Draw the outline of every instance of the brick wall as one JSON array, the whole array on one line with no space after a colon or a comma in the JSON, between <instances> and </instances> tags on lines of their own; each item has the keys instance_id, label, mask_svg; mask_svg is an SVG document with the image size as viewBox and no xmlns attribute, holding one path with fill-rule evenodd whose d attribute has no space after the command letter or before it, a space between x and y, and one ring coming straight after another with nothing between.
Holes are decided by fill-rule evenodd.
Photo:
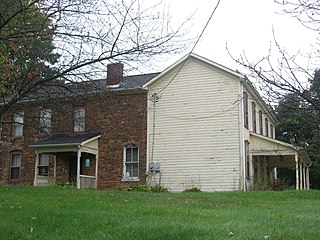
<instances>
[{"instance_id":1,"label":"brick wall","mask_svg":"<svg viewBox=\"0 0 320 240\"><path fill-rule=\"evenodd\" d=\"M41 107L45 106L52 109L53 113L52 118L52 133L73 133L73 111L74 107L85 107L86 123L85 132L96 131L102 132L99 141L98 188L121 188L133 184L133 182L123 182L123 148L131 143L138 146L140 151L139 162L139 183L145 183L146 153L147 97L147 93L141 90L124 92L122 91L109 92L92 96L87 95L84 97L79 96L67 99L53 99L44 102L30 103L20 106L11 112L5 113L4 120L9 123L3 125L1 149L0 154L0 184L32 184L34 179L35 169L35 150L29 147L30 144L37 142L47 137L39 134L39 115ZM14 151L18 151L23 153L21 168L21 179L16 182L9 182L10 162L10 154ZM25 117L24 136L16 139L12 139L12 123L13 113L19 110L25 111ZM68 181L68 175L69 163L64 156L58 154L56 160L57 169L56 173L58 181ZM88 174L92 174L92 169L90 165L90 170L87 168ZM91 164L96 163L91 160Z\"/></svg>"}]
</instances>

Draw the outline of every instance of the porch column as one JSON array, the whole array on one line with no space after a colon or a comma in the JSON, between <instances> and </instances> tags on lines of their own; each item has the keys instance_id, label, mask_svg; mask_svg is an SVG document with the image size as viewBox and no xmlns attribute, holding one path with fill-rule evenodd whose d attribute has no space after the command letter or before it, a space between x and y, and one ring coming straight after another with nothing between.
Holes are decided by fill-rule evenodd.
<instances>
[{"instance_id":1,"label":"porch column","mask_svg":"<svg viewBox=\"0 0 320 240\"><path fill-rule=\"evenodd\" d=\"M306 167L306 171L307 177L306 175L307 185L307 189L309 190L310 189L310 185L309 174L309 167Z\"/></svg>"},{"instance_id":2,"label":"porch column","mask_svg":"<svg viewBox=\"0 0 320 240\"><path fill-rule=\"evenodd\" d=\"M35 164L34 179L34 186L37 186L37 174L38 176L37 172L38 168L39 156L37 148L36 150L36 159Z\"/></svg>"},{"instance_id":3,"label":"porch column","mask_svg":"<svg viewBox=\"0 0 320 240\"><path fill-rule=\"evenodd\" d=\"M300 187L299 182L299 163L298 156L295 152L295 156L296 170L296 190L299 190L299 185Z\"/></svg>"},{"instance_id":4,"label":"porch column","mask_svg":"<svg viewBox=\"0 0 320 240\"><path fill-rule=\"evenodd\" d=\"M306 177L307 179L306 172L306 166L304 163L303 167L304 165L304 190L308 189L307 188L307 184Z\"/></svg>"},{"instance_id":5,"label":"porch column","mask_svg":"<svg viewBox=\"0 0 320 240\"><path fill-rule=\"evenodd\" d=\"M81 151L81 147L79 144L77 154L77 188L81 189L79 188L81 187L80 185L80 165Z\"/></svg>"},{"instance_id":6,"label":"porch column","mask_svg":"<svg viewBox=\"0 0 320 240\"><path fill-rule=\"evenodd\" d=\"M95 156L95 163L96 161L95 170L95 188L97 188L98 174L98 150Z\"/></svg>"},{"instance_id":7,"label":"porch column","mask_svg":"<svg viewBox=\"0 0 320 240\"><path fill-rule=\"evenodd\" d=\"M272 173L273 177L273 182L277 182L277 167L274 167L273 170L273 175Z\"/></svg>"},{"instance_id":8,"label":"porch column","mask_svg":"<svg viewBox=\"0 0 320 240\"><path fill-rule=\"evenodd\" d=\"M54 162L54 181L56 181L56 155L53 156Z\"/></svg>"},{"instance_id":9,"label":"porch column","mask_svg":"<svg viewBox=\"0 0 320 240\"><path fill-rule=\"evenodd\" d=\"M301 161L299 164L300 176L300 188L302 191L303 187L303 168L302 170L303 166Z\"/></svg>"}]
</instances>

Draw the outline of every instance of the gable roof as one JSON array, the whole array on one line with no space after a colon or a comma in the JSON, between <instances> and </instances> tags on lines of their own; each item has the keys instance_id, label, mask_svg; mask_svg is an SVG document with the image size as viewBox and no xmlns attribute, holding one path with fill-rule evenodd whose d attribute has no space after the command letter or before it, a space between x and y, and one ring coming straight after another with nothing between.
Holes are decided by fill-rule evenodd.
<instances>
[{"instance_id":1,"label":"gable roof","mask_svg":"<svg viewBox=\"0 0 320 240\"><path fill-rule=\"evenodd\" d=\"M144 84L142 88L146 88L150 85L155 82L163 76L172 70L180 65L182 65L183 66L186 61L191 58L194 58L201 61L206 63L232 75L240 79L245 79L245 75L242 74L236 71L230 69L226 67L208 59L198 55L194 53L189 53L176 62L149 81Z\"/></svg>"},{"instance_id":2,"label":"gable roof","mask_svg":"<svg viewBox=\"0 0 320 240\"><path fill-rule=\"evenodd\" d=\"M277 122L275 115L271 112L269 107L262 98L249 79L244 75L240 73L222 65L203 57L198 55L194 53L189 53L159 74L149 81L146 82L143 86L144 89L147 89L150 85L159 80L163 76L174 69L180 67L179 72L187 60L193 58L210 65L223 71L227 73L232 75L240 80L249 91L255 98L255 100L259 102L263 109L269 116L274 122Z\"/></svg>"}]
</instances>

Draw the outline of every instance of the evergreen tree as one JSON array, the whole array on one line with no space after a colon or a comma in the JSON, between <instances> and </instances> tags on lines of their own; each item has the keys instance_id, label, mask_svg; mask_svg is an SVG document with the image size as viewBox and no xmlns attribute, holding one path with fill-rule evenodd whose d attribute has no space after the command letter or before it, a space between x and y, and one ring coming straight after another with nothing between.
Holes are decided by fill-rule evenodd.
<instances>
[{"instance_id":1,"label":"evergreen tree","mask_svg":"<svg viewBox=\"0 0 320 240\"><path fill-rule=\"evenodd\" d=\"M47 13L40 10L41 1L20 0L22 1L1 0L0 5L0 91L1 97L17 93L23 95L27 90L36 86L38 82L54 73L53 65L57 62L59 56L54 51L53 38L55 27Z\"/></svg>"},{"instance_id":2,"label":"evergreen tree","mask_svg":"<svg viewBox=\"0 0 320 240\"><path fill-rule=\"evenodd\" d=\"M276 129L277 138L282 141L289 142L294 145L299 146L304 148L310 157L313 163L310 169L310 180L312 188L320 188L320 116L318 111L312 105L307 103L299 94L291 93L286 95L279 103L276 113L279 123ZM315 101L319 101L320 93L320 69L314 72L314 76L310 81L310 87L305 94L312 98ZM288 172L284 173L288 175Z\"/></svg>"}]
</instances>

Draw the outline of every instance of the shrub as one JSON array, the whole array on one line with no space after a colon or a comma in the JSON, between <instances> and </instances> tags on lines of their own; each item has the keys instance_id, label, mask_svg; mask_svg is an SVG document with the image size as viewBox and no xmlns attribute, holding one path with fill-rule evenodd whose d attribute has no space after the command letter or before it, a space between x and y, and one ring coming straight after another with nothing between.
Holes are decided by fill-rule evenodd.
<instances>
[{"instance_id":1,"label":"shrub","mask_svg":"<svg viewBox=\"0 0 320 240\"><path fill-rule=\"evenodd\" d=\"M157 184L158 185L150 186L150 191L153 192L158 192L156 193L164 192L168 192L168 189L162 186Z\"/></svg>"},{"instance_id":2,"label":"shrub","mask_svg":"<svg viewBox=\"0 0 320 240\"><path fill-rule=\"evenodd\" d=\"M182 192L202 192L201 189L200 189L196 187L193 187L191 188L186 189Z\"/></svg>"},{"instance_id":3,"label":"shrub","mask_svg":"<svg viewBox=\"0 0 320 240\"><path fill-rule=\"evenodd\" d=\"M72 182L64 182L66 183L60 182L56 182L51 185L55 187L71 188L77 188L77 187L76 183Z\"/></svg>"},{"instance_id":4,"label":"shrub","mask_svg":"<svg viewBox=\"0 0 320 240\"><path fill-rule=\"evenodd\" d=\"M127 188L127 191L132 191L145 192L149 192L150 190L148 186L144 185L140 185L142 184L138 185L134 185Z\"/></svg>"},{"instance_id":5,"label":"shrub","mask_svg":"<svg viewBox=\"0 0 320 240\"><path fill-rule=\"evenodd\" d=\"M127 191L131 191L146 192L169 192L167 191L169 190L164 187L160 185L149 186L145 185L133 185L129 187L128 186Z\"/></svg>"}]
</instances>

